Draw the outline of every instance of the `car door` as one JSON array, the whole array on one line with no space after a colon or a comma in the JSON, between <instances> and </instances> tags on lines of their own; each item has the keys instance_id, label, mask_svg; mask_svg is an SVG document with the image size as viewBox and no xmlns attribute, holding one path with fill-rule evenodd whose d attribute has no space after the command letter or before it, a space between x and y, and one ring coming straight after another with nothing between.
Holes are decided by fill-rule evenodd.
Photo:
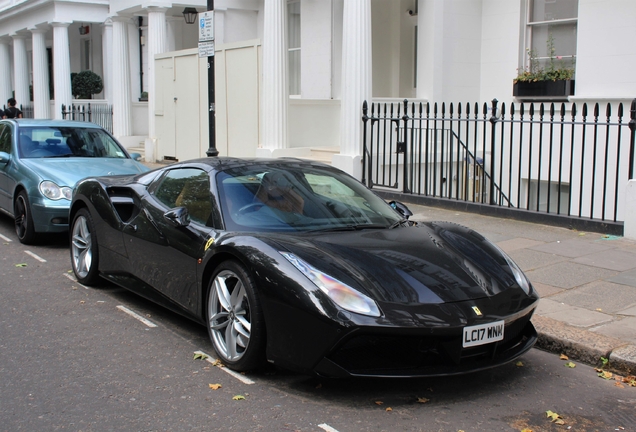
<instances>
[{"instance_id":1,"label":"car door","mask_svg":"<svg viewBox=\"0 0 636 432\"><path fill-rule=\"evenodd\" d=\"M12 192L15 185L15 181L13 178L13 172L15 169L15 153L12 149L12 135L10 126L4 124L0 124L0 152L3 152L9 155L10 159L4 163L0 163L0 208L13 214Z\"/></svg>"},{"instance_id":2,"label":"car door","mask_svg":"<svg viewBox=\"0 0 636 432\"><path fill-rule=\"evenodd\" d=\"M206 172L197 168L186 167L169 170L142 200L140 213L124 232L124 241L136 275L146 283L153 287L177 307L190 313L195 313L199 306L197 271L198 259L202 257L212 228L206 225L207 221L212 213L212 205L209 176ZM191 222L185 226L176 226L165 217L167 212L177 207L185 207L190 214Z\"/></svg>"}]
</instances>

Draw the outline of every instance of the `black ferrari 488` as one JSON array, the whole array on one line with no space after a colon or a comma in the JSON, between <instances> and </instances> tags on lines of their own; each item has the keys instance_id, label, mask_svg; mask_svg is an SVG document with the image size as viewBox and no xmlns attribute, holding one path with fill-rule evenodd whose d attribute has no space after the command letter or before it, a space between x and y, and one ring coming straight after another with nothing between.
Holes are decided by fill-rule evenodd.
<instances>
[{"instance_id":1,"label":"black ferrari 488","mask_svg":"<svg viewBox=\"0 0 636 432\"><path fill-rule=\"evenodd\" d=\"M471 229L450 223L408 221L409 209L398 203L389 204L354 178L330 166L296 159L246 160L231 158L207 158L173 164L141 175L87 178L75 185L70 213L71 259L75 275L82 284L93 285L103 278L207 326L214 349L223 363L236 371L254 370L267 361L291 370L335 377L358 376L402 377L458 374L492 367L515 359L532 347L538 337L530 319L538 303L538 295L517 265L495 245Z\"/></svg>"}]
</instances>

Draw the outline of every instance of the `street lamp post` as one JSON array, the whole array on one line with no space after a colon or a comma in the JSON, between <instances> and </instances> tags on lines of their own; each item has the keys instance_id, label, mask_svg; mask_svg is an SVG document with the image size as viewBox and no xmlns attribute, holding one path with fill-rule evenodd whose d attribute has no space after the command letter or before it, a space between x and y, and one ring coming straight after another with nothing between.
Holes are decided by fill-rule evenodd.
<instances>
[{"instance_id":1,"label":"street lamp post","mask_svg":"<svg viewBox=\"0 0 636 432\"><path fill-rule=\"evenodd\" d=\"M219 152L216 148L215 129L215 80L214 57L214 53L213 53L207 57L208 77L208 91L209 113L209 147L206 153L208 157L213 157L218 156ZM214 11L214 0L207 0L207 11Z\"/></svg>"}]
</instances>

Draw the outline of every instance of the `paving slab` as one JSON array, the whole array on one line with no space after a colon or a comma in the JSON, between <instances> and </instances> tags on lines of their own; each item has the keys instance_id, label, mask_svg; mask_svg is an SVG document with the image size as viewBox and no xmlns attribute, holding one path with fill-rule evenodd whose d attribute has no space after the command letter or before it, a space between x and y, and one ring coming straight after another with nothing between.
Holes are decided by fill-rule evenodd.
<instances>
[{"instance_id":1,"label":"paving slab","mask_svg":"<svg viewBox=\"0 0 636 432\"><path fill-rule=\"evenodd\" d=\"M507 253L521 269L525 272L544 267L568 260L568 258L561 256L529 249L517 249Z\"/></svg>"},{"instance_id":2,"label":"paving slab","mask_svg":"<svg viewBox=\"0 0 636 432\"><path fill-rule=\"evenodd\" d=\"M616 275L615 271L597 268L567 261L525 272L532 283L538 282L553 286L567 289L586 284L599 279L609 279Z\"/></svg>"},{"instance_id":3,"label":"paving slab","mask_svg":"<svg viewBox=\"0 0 636 432\"><path fill-rule=\"evenodd\" d=\"M636 316L636 306L621 310L616 313L619 315L633 316Z\"/></svg>"},{"instance_id":4,"label":"paving slab","mask_svg":"<svg viewBox=\"0 0 636 432\"><path fill-rule=\"evenodd\" d=\"M586 309L599 311L605 313L617 313L629 306L636 305L636 288L630 286L618 284L601 280L592 282L588 284L550 296L551 300Z\"/></svg>"},{"instance_id":5,"label":"paving slab","mask_svg":"<svg viewBox=\"0 0 636 432\"><path fill-rule=\"evenodd\" d=\"M564 291L564 289L547 285L538 282L531 284L538 293L541 299L545 299L553 295Z\"/></svg>"},{"instance_id":6,"label":"paving slab","mask_svg":"<svg viewBox=\"0 0 636 432\"><path fill-rule=\"evenodd\" d=\"M520 249L528 248L533 246L537 246L545 243L546 242L519 237L510 239L498 242L497 245L504 251L508 253Z\"/></svg>"},{"instance_id":7,"label":"paving slab","mask_svg":"<svg viewBox=\"0 0 636 432\"><path fill-rule=\"evenodd\" d=\"M629 252L624 250L613 249L611 250L606 250L601 253L586 255L575 259L572 261L582 264L618 271L626 271L636 268L636 253Z\"/></svg>"},{"instance_id":8,"label":"paving slab","mask_svg":"<svg viewBox=\"0 0 636 432\"><path fill-rule=\"evenodd\" d=\"M636 317L629 317L618 320L615 320L592 329L593 332L619 338L634 344L636 344Z\"/></svg>"},{"instance_id":9,"label":"paving slab","mask_svg":"<svg viewBox=\"0 0 636 432\"><path fill-rule=\"evenodd\" d=\"M572 258L580 257L586 255L598 253L613 248L611 244L592 241L581 238L574 238L572 239L564 240L531 247L531 249Z\"/></svg>"},{"instance_id":10,"label":"paving slab","mask_svg":"<svg viewBox=\"0 0 636 432\"><path fill-rule=\"evenodd\" d=\"M622 272L613 276L605 278L606 280L620 284L627 285L634 287L636 287L636 270L629 270L631 271Z\"/></svg>"}]
</instances>

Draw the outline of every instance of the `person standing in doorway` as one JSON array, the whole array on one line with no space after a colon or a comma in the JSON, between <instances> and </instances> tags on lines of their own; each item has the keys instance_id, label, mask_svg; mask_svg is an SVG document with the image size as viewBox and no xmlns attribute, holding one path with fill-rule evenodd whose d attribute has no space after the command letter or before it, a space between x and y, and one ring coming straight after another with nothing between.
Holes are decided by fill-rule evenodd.
<instances>
[{"instance_id":1,"label":"person standing in doorway","mask_svg":"<svg viewBox=\"0 0 636 432\"><path fill-rule=\"evenodd\" d=\"M4 116L7 118L22 118L23 114L21 110L16 107L17 102L15 98L10 98L7 102L9 106L4 112Z\"/></svg>"}]
</instances>

